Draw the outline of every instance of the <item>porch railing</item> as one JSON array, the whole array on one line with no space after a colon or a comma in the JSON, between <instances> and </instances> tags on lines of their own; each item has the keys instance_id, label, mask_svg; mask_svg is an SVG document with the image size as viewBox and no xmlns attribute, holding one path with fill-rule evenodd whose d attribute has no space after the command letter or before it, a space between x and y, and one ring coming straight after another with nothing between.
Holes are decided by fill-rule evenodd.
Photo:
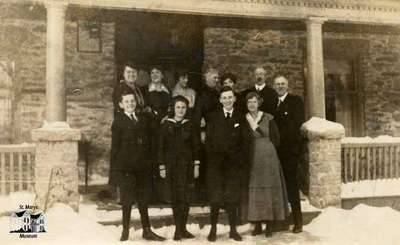
<instances>
[{"instance_id":1,"label":"porch railing","mask_svg":"<svg viewBox=\"0 0 400 245\"><path fill-rule=\"evenodd\" d=\"M22 191L33 191L34 187L34 175L35 153L35 145L31 144L22 144L18 145L0 145L0 195L6 195L13 192Z\"/></svg>"},{"instance_id":2,"label":"porch railing","mask_svg":"<svg viewBox=\"0 0 400 245\"><path fill-rule=\"evenodd\" d=\"M387 143L375 142L369 143L342 143L342 182L346 183L363 180L371 180L380 179L399 178L400 176L400 142L389 142Z\"/></svg>"}]
</instances>

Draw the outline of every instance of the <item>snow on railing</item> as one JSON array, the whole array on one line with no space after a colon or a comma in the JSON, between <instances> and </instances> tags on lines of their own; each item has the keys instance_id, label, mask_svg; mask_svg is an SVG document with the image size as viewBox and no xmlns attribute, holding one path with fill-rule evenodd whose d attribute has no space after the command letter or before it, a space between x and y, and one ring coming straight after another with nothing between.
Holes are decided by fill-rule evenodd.
<instances>
[{"instance_id":1,"label":"snow on railing","mask_svg":"<svg viewBox=\"0 0 400 245\"><path fill-rule=\"evenodd\" d=\"M35 147L36 145L32 144L22 143L24 144L8 145L0 145L0 195L6 195L14 192L27 190L29 191L33 191L35 181L34 180Z\"/></svg>"},{"instance_id":2,"label":"snow on railing","mask_svg":"<svg viewBox=\"0 0 400 245\"><path fill-rule=\"evenodd\" d=\"M343 183L365 180L400 178L400 138L385 136L380 136L376 138L365 137L359 138L346 138L342 139L342 181Z\"/></svg>"}]
</instances>

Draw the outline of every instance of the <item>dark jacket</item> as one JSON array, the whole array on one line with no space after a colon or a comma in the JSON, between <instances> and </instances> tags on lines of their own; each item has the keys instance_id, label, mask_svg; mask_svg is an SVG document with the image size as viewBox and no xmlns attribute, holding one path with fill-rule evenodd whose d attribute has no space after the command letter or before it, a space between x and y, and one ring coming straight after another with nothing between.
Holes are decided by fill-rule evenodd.
<instances>
[{"instance_id":1,"label":"dark jacket","mask_svg":"<svg viewBox=\"0 0 400 245\"><path fill-rule=\"evenodd\" d=\"M149 142L148 131L149 120L144 114L136 113L138 121L131 120L125 113L118 113L111 126L112 134L110 170L110 184L119 184L116 178L120 172L127 172L144 171L148 169Z\"/></svg>"},{"instance_id":2,"label":"dark jacket","mask_svg":"<svg viewBox=\"0 0 400 245\"><path fill-rule=\"evenodd\" d=\"M231 119L227 120L224 114L223 108L220 107L210 115L210 120L207 125L207 136L206 143L207 153L210 159L223 156L228 156L239 164L244 164L244 162L247 158L248 152L248 144L250 141L248 132L246 128L246 120L243 113L237 109L234 109Z\"/></svg>"},{"instance_id":3,"label":"dark jacket","mask_svg":"<svg viewBox=\"0 0 400 245\"><path fill-rule=\"evenodd\" d=\"M187 201L189 185L194 183L193 172L193 160L199 160L199 154L200 142L197 131L197 127L189 120L185 119L181 122L177 122L173 119L169 118L161 125L158 158L158 163L166 166L166 176L165 180L167 189L167 195L163 195L167 201Z\"/></svg>"},{"instance_id":4,"label":"dark jacket","mask_svg":"<svg viewBox=\"0 0 400 245\"><path fill-rule=\"evenodd\" d=\"M260 110L271 114L274 115L278 101L278 97L276 93L273 89L266 85L265 86L259 93L256 89L255 86L243 91L241 94L240 99L240 103L242 107L243 111L247 111L246 96L248 93L253 92L257 92L263 98L263 102L259 108Z\"/></svg>"},{"instance_id":5,"label":"dark jacket","mask_svg":"<svg viewBox=\"0 0 400 245\"><path fill-rule=\"evenodd\" d=\"M196 102L193 117L194 120L197 125L200 126L201 119L204 118L206 122L206 124L209 120L211 113L215 110L220 107L219 98L219 92L215 89L211 88L206 85L205 84L203 88L200 92Z\"/></svg>"},{"instance_id":6,"label":"dark jacket","mask_svg":"<svg viewBox=\"0 0 400 245\"><path fill-rule=\"evenodd\" d=\"M206 148L208 161L207 170L207 179L208 199L210 203L219 205L225 203L238 203L241 195L241 189L246 178L246 170L248 167L250 136L248 132L244 115L240 110L234 109L231 120L226 119L222 108L218 108L211 116L207 126Z\"/></svg>"},{"instance_id":7,"label":"dark jacket","mask_svg":"<svg viewBox=\"0 0 400 245\"><path fill-rule=\"evenodd\" d=\"M288 157L292 155L297 155L301 154L302 150L302 139L300 131L300 128L303 123L305 119L304 110L304 105L302 100L298 95L288 94L283 102L278 106L274 115L274 119L279 129L280 139L280 145L278 151L280 157Z\"/></svg>"}]
</instances>

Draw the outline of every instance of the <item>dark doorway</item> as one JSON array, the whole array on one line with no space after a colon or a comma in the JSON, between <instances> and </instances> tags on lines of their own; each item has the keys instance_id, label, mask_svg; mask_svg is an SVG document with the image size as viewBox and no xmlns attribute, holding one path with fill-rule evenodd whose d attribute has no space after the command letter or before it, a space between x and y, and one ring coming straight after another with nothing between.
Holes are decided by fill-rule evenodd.
<instances>
[{"instance_id":1,"label":"dark doorway","mask_svg":"<svg viewBox=\"0 0 400 245\"><path fill-rule=\"evenodd\" d=\"M363 51L365 51L365 43L360 44L361 40L341 40L329 39L324 41L324 62L325 84L325 99L326 119L332 121L337 122L344 125L346 137L364 136L364 103L363 82L361 81L359 61Z\"/></svg>"},{"instance_id":2,"label":"dark doorway","mask_svg":"<svg viewBox=\"0 0 400 245\"><path fill-rule=\"evenodd\" d=\"M171 89L175 84L174 74L176 70L183 67L190 70L189 79L189 86L197 89L200 84L203 59L203 28L201 16L152 13L130 12L124 12L117 18L116 27L116 61L119 68L125 61L130 60L134 62L139 68L139 78L138 83L145 86L149 81L149 67L156 64L164 67L165 85Z\"/></svg>"}]
</instances>

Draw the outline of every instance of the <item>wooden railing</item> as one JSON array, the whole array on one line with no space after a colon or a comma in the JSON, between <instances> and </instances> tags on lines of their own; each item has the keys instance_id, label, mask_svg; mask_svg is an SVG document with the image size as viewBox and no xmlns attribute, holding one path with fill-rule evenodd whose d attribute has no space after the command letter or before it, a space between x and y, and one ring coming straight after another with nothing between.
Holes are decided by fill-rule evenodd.
<instances>
[{"instance_id":1,"label":"wooden railing","mask_svg":"<svg viewBox=\"0 0 400 245\"><path fill-rule=\"evenodd\" d=\"M0 195L6 195L13 192L22 191L33 191L34 185L34 174L35 152L35 146L32 144L22 144L18 145L0 145Z\"/></svg>"},{"instance_id":2,"label":"wooden railing","mask_svg":"<svg viewBox=\"0 0 400 245\"><path fill-rule=\"evenodd\" d=\"M394 178L400 178L400 142L378 143L372 142L370 143L342 143L342 179L343 183L365 180L385 179Z\"/></svg>"}]
</instances>

